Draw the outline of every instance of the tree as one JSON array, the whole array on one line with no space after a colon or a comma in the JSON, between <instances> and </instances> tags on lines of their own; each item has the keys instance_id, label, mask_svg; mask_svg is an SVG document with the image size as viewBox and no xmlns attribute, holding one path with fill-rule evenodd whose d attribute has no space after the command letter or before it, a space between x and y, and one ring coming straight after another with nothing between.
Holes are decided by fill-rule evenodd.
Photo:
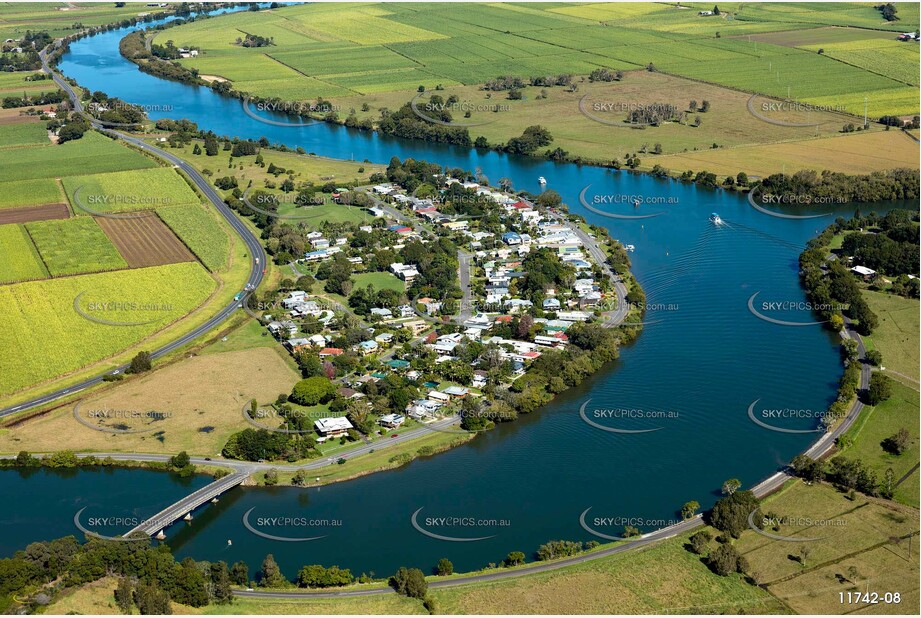
<instances>
[{"instance_id":1,"label":"tree","mask_svg":"<svg viewBox=\"0 0 921 618\"><path fill-rule=\"evenodd\" d=\"M738 538L748 526L748 516L758 508L758 500L750 490L740 490L717 501L709 515L709 523L718 530L729 533L733 538Z\"/></svg>"},{"instance_id":2,"label":"tree","mask_svg":"<svg viewBox=\"0 0 921 618\"><path fill-rule=\"evenodd\" d=\"M516 566L524 563L525 559L525 553L518 551L511 551L507 556L503 563L507 567Z\"/></svg>"},{"instance_id":3,"label":"tree","mask_svg":"<svg viewBox=\"0 0 921 618\"><path fill-rule=\"evenodd\" d=\"M336 390L336 386L329 379L324 376L313 376L299 381L292 390L290 400L301 405L310 406L316 405L332 397Z\"/></svg>"},{"instance_id":4,"label":"tree","mask_svg":"<svg viewBox=\"0 0 921 618\"><path fill-rule=\"evenodd\" d=\"M441 576L447 576L453 574L453 564L450 560L446 558L441 558L439 561L435 569L435 574Z\"/></svg>"},{"instance_id":5,"label":"tree","mask_svg":"<svg viewBox=\"0 0 921 618\"><path fill-rule=\"evenodd\" d=\"M807 565L807 560L811 552L811 548L807 545L800 545L798 552L799 560L804 569Z\"/></svg>"},{"instance_id":6,"label":"tree","mask_svg":"<svg viewBox=\"0 0 921 618\"><path fill-rule=\"evenodd\" d=\"M396 573L389 580L389 584L397 593L408 597L422 599L426 596L428 587L425 577L421 570L413 568L400 567Z\"/></svg>"},{"instance_id":7,"label":"tree","mask_svg":"<svg viewBox=\"0 0 921 618\"><path fill-rule=\"evenodd\" d=\"M892 393L892 383L889 377L875 371L871 376L869 386L867 393L867 400L870 405L876 405L890 398Z\"/></svg>"},{"instance_id":8,"label":"tree","mask_svg":"<svg viewBox=\"0 0 921 618\"><path fill-rule=\"evenodd\" d=\"M683 519L690 519L694 517L697 511L700 507L700 504L696 501L692 500L687 502L682 506L681 510L681 514Z\"/></svg>"},{"instance_id":9,"label":"tree","mask_svg":"<svg viewBox=\"0 0 921 618\"><path fill-rule=\"evenodd\" d=\"M230 575L232 582L237 585L242 586L247 585L249 579L248 572L248 565L243 561L238 561L232 565Z\"/></svg>"},{"instance_id":10,"label":"tree","mask_svg":"<svg viewBox=\"0 0 921 618\"><path fill-rule=\"evenodd\" d=\"M710 106L710 102L707 100L703 100L700 107L699 111L705 113L709 111Z\"/></svg>"},{"instance_id":11,"label":"tree","mask_svg":"<svg viewBox=\"0 0 921 618\"><path fill-rule=\"evenodd\" d=\"M710 542L712 540L712 536L710 532L706 530L702 530L692 535L689 539L689 546L691 550L698 555L702 555L706 552Z\"/></svg>"},{"instance_id":12,"label":"tree","mask_svg":"<svg viewBox=\"0 0 921 618\"><path fill-rule=\"evenodd\" d=\"M262 567L260 573L261 577L259 583L261 587L273 588L286 587L289 583L282 573L272 554L268 554L262 563Z\"/></svg>"},{"instance_id":13,"label":"tree","mask_svg":"<svg viewBox=\"0 0 921 618\"><path fill-rule=\"evenodd\" d=\"M176 455L171 457L169 461L169 465L174 468L179 469L185 468L190 465L190 457L186 451L182 451Z\"/></svg>"},{"instance_id":14,"label":"tree","mask_svg":"<svg viewBox=\"0 0 921 618\"><path fill-rule=\"evenodd\" d=\"M741 483L737 478L732 478L725 481L722 486L722 493L725 495L731 495L737 491L741 487Z\"/></svg>"},{"instance_id":15,"label":"tree","mask_svg":"<svg viewBox=\"0 0 921 618\"><path fill-rule=\"evenodd\" d=\"M134 602L141 614L146 615L167 615L172 614L169 594L153 584L148 584L140 583L134 591Z\"/></svg>"},{"instance_id":16,"label":"tree","mask_svg":"<svg viewBox=\"0 0 921 618\"><path fill-rule=\"evenodd\" d=\"M893 435L883 440L882 445L886 451L895 455L900 455L911 445L911 437L907 428L902 427Z\"/></svg>"},{"instance_id":17,"label":"tree","mask_svg":"<svg viewBox=\"0 0 921 618\"><path fill-rule=\"evenodd\" d=\"M123 614L130 614L133 604L133 585L128 577L121 577L118 582L118 586L114 592L114 596L116 604Z\"/></svg>"},{"instance_id":18,"label":"tree","mask_svg":"<svg viewBox=\"0 0 921 618\"><path fill-rule=\"evenodd\" d=\"M150 353L145 351L141 351L132 359L127 372L134 374L140 373L148 371L152 368L152 362Z\"/></svg>"},{"instance_id":19,"label":"tree","mask_svg":"<svg viewBox=\"0 0 921 618\"><path fill-rule=\"evenodd\" d=\"M866 358L868 362L872 365L877 366L881 366L883 362L882 352L876 349L866 351Z\"/></svg>"},{"instance_id":20,"label":"tree","mask_svg":"<svg viewBox=\"0 0 921 618\"><path fill-rule=\"evenodd\" d=\"M227 563L223 561L210 564L211 592L211 598L218 604L225 604L231 602L233 597L230 575L228 569Z\"/></svg>"},{"instance_id":21,"label":"tree","mask_svg":"<svg viewBox=\"0 0 921 618\"><path fill-rule=\"evenodd\" d=\"M707 557L707 564L713 572L719 575L724 576L737 572L743 572L747 567L747 562L739 553L735 547L730 543L722 543Z\"/></svg>"}]
</instances>

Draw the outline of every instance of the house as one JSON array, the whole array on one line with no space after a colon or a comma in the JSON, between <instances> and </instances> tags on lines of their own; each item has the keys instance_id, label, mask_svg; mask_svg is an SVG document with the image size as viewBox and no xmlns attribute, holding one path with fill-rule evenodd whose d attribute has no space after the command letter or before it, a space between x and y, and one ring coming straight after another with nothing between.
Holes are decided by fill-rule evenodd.
<instances>
[{"instance_id":1,"label":"house","mask_svg":"<svg viewBox=\"0 0 921 618\"><path fill-rule=\"evenodd\" d=\"M385 364L395 370L399 370L404 369L410 366L409 361L398 359L392 359Z\"/></svg>"},{"instance_id":2,"label":"house","mask_svg":"<svg viewBox=\"0 0 921 618\"><path fill-rule=\"evenodd\" d=\"M570 311L568 312L558 312L558 319L560 320L572 322L582 322L587 321L591 318L591 314L586 312L578 311Z\"/></svg>"},{"instance_id":3,"label":"house","mask_svg":"<svg viewBox=\"0 0 921 618\"><path fill-rule=\"evenodd\" d=\"M442 391L442 392L447 395L454 399L461 399L466 397L469 393L469 389L465 387L459 386L451 386Z\"/></svg>"},{"instance_id":4,"label":"house","mask_svg":"<svg viewBox=\"0 0 921 618\"><path fill-rule=\"evenodd\" d=\"M418 399L408 404L406 410L409 416L417 420L421 420L434 418L438 410L443 404L439 402L425 399Z\"/></svg>"},{"instance_id":5,"label":"house","mask_svg":"<svg viewBox=\"0 0 921 618\"><path fill-rule=\"evenodd\" d=\"M554 298L548 298L543 300L542 305L543 310L548 311L556 311L560 309L561 305L559 300Z\"/></svg>"},{"instance_id":6,"label":"house","mask_svg":"<svg viewBox=\"0 0 921 618\"><path fill-rule=\"evenodd\" d=\"M346 417L331 417L316 420L314 425L317 432L322 438L333 438L347 435L348 431L354 427Z\"/></svg>"},{"instance_id":7,"label":"house","mask_svg":"<svg viewBox=\"0 0 921 618\"><path fill-rule=\"evenodd\" d=\"M601 292L594 291L586 294L579 299L579 305L580 309L583 309L596 306L601 302Z\"/></svg>"},{"instance_id":8,"label":"house","mask_svg":"<svg viewBox=\"0 0 921 618\"><path fill-rule=\"evenodd\" d=\"M347 387L342 387L337 390L338 395L345 399L357 399L365 397L364 394Z\"/></svg>"},{"instance_id":9,"label":"house","mask_svg":"<svg viewBox=\"0 0 921 618\"><path fill-rule=\"evenodd\" d=\"M305 302L307 298L307 293L303 291L291 291L286 298L282 300L282 306L288 309L292 309L299 304Z\"/></svg>"},{"instance_id":10,"label":"house","mask_svg":"<svg viewBox=\"0 0 921 618\"><path fill-rule=\"evenodd\" d=\"M451 400L451 396L445 393L433 390L427 394L427 398L432 401L443 403L447 403Z\"/></svg>"},{"instance_id":11,"label":"house","mask_svg":"<svg viewBox=\"0 0 921 618\"><path fill-rule=\"evenodd\" d=\"M443 304L431 298L426 297L416 301L421 305L422 305L425 311L428 315L432 315L440 310Z\"/></svg>"},{"instance_id":12,"label":"house","mask_svg":"<svg viewBox=\"0 0 921 618\"><path fill-rule=\"evenodd\" d=\"M392 263L389 268L392 273L401 279L408 282L414 280L420 274L414 266L401 263Z\"/></svg>"},{"instance_id":13,"label":"house","mask_svg":"<svg viewBox=\"0 0 921 618\"><path fill-rule=\"evenodd\" d=\"M311 347L310 341L306 338L291 338L286 341L286 345L291 351L296 353L300 351Z\"/></svg>"},{"instance_id":14,"label":"house","mask_svg":"<svg viewBox=\"0 0 921 618\"><path fill-rule=\"evenodd\" d=\"M472 382L472 386L476 388L483 388L487 384L488 376L487 372L483 370L475 370Z\"/></svg>"},{"instance_id":15,"label":"house","mask_svg":"<svg viewBox=\"0 0 921 618\"><path fill-rule=\"evenodd\" d=\"M269 323L267 327L270 333L277 338L281 338L283 336L292 337L298 333L298 327L293 321L274 321Z\"/></svg>"},{"instance_id":16,"label":"house","mask_svg":"<svg viewBox=\"0 0 921 618\"><path fill-rule=\"evenodd\" d=\"M376 341L383 344L389 344L393 340L394 336L392 333L382 333L375 336L374 339Z\"/></svg>"},{"instance_id":17,"label":"house","mask_svg":"<svg viewBox=\"0 0 921 618\"><path fill-rule=\"evenodd\" d=\"M502 235L503 242L510 246L515 245L520 245L522 241L521 242L521 237L518 233L514 232L507 232Z\"/></svg>"},{"instance_id":18,"label":"house","mask_svg":"<svg viewBox=\"0 0 921 618\"><path fill-rule=\"evenodd\" d=\"M853 266L850 270L855 273L861 276L866 281L870 281L876 277L876 271L867 267L861 266Z\"/></svg>"},{"instance_id":19,"label":"house","mask_svg":"<svg viewBox=\"0 0 921 618\"><path fill-rule=\"evenodd\" d=\"M339 348L327 347L322 349L321 349L318 355L321 358L326 358L333 357L341 355L344 351Z\"/></svg>"},{"instance_id":20,"label":"house","mask_svg":"<svg viewBox=\"0 0 921 618\"><path fill-rule=\"evenodd\" d=\"M412 317L416 314L413 309L410 305L402 305L397 308L400 318L407 318Z\"/></svg>"},{"instance_id":21,"label":"house","mask_svg":"<svg viewBox=\"0 0 921 618\"><path fill-rule=\"evenodd\" d=\"M376 341L372 340L361 341L357 346L359 351L364 355L373 354L379 349L379 345Z\"/></svg>"},{"instance_id":22,"label":"house","mask_svg":"<svg viewBox=\"0 0 921 618\"><path fill-rule=\"evenodd\" d=\"M386 308L371 308L370 312L373 317L375 316L383 319L387 319L392 318L392 313L390 309Z\"/></svg>"},{"instance_id":23,"label":"house","mask_svg":"<svg viewBox=\"0 0 921 618\"><path fill-rule=\"evenodd\" d=\"M429 328L429 324L424 320L419 319L415 320L411 320L403 323L400 325L405 328L409 328L413 333L414 336L417 336Z\"/></svg>"},{"instance_id":24,"label":"house","mask_svg":"<svg viewBox=\"0 0 921 618\"><path fill-rule=\"evenodd\" d=\"M403 415L391 413L382 416L378 421L379 424L385 427L391 428L396 428L400 426L404 423L405 419Z\"/></svg>"}]
</instances>

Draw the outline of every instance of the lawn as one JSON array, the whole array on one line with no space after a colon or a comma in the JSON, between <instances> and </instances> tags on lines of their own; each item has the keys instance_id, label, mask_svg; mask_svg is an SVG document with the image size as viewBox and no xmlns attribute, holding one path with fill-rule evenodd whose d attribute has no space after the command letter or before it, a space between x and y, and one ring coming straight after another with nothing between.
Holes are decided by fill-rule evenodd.
<instances>
[{"instance_id":1,"label":"lawn","mask_svg":"<svg viewBox=\"0 0 921 618\"><path fill-rule=\"evenodd\" d=\"M321 205L311 206L298 206L290 202L282 202L278 208L278 214L293 218L287 220L290 224L302 221L310 225L316 226L324 222L341 223L370 224L374 217L365 209L355 206L343 205L332 202L329 195L318 194L317 197L323 196L325 202Z\"/></svg>"},{"instance_id":2,"label":"lawn","mask_svg":"<svg viewBox=\"0 0 921 618\"><path fill-rule=\"evenodd\" d=\"M0 209L56 203L64 203L65 199L56 180L52 178L44 178L29 180L0 182Z\"/></svg>"},{"instance_id":3,"label":"lawn","mask_svg":"<svg viewBox=\"0 0 921 618\"><path fill-rule=\"evenodd\" d=\"M87 217L32 222L24 224L51 276L69 275L123 269L129 267L118 251L93 218Z\"/></svg>"},{"instance_id":4,"label":"lawn","mask_svg":"<svg viewBox=\"0 0 921 618\"><path fill-rule=\"evenodd\" d=\"M203 263L210 271L221 271L226 267L230 248L228 235L224 228L224 224L220 221L208 210L199 204L190 204L185 206L170 206L157 209L157 214Z\"/></svg>"},{"instance_id":5,"label":"lawn","mask_svg":"<svg viewBox=\"0 0 921 618\"><path fill-rule=\"evenodd\" d=\"M90 214L94 212L113 213L171 206L198 205L201 201L197 194L174 169L164 167L80 176L72 176L63 179L63 185L76 214Z\"/></svg>"},{"instance_id":6,"label":"lawn","mask_svg":"<svg viewBox=\"0 0 921 618\"><path fill-rule=\"evenodd\" d=\"M90 429L74 420L72 405L0 432L0 452L17 452L24 447L34 451L48 451L61 449L161 453L174 453L184 450L200 456L218 456L231 433L250 427L240 412L249 400L273 401L280 392L289 392L300 376L271 348L259 348L242 351L207 354L184 359L172 365L117 385L80 403L79 413L86 422L107 426L123 423L129 430L147 430L136 433L117 434ZM93 410L109 410L152 411L162 412L163 418L120 419L107 425L89 418Z\"/></svg>"},{"instance_id":7,"label":"lawn","mask_svg":"<svg viewBox=\"0 0 921 618\"><path fill-rule=\"evenodd\" d=\"M919 432L918 411L921 404L918 391L899 383L894 383L891 398L875 406L864 408L858 421L848 432L848 436L854 441L846 450L844 455L857 457L866 463L875 471L880 482L884 482L886 470L892 467L895 483L919 464ZM919 487L917 470L895 490L894 499L917 508L919 504ZM886 439L892 436L901 428L909 429L911 437L911 445L906 451L899 455L890 454L882 448L881 443Z\"/></svg>"},{"instance_id":8,"label":"lawn","mask_svg":"<svg viewBox=\"0 0 921 618\"><path fill-rule=\"evenodd\" d=\"M0 373L0 395L7 395L21 389L78 369L122 351L183 316L202 303L214 291L215 283L198 263L189 262L156 267L21 283L0 287L0 312L4 317L4 328L0 330L0 346L7 358L16 358L17 362ZM116 326L99 324L80 316L74 309L74 301L83 292L80 307L94 317L120 322L153 322L132 326ZM114 300L146 306L150 308L125 306L122 310L92 311L92 305Z\"/></svg>"},{"instance_id":9,"label":"lawn","mask_svg":"<svg viewBox=\"0 0 921 618\"><path fill-rule=\"evenodd\" d=\"M0 262L0 284L44 278L48 276L48 272L37 252L28 234L22 225L13 224L0 226L0 255L5 256Z\"/></svg>"},{"instance_id":10,"label":"lawn","mask_svg":"<svg viewBox=\"0 0 921 618\"><path fill-rule=\"evenodd\" d=\"M80 174L92 174L133 169L156 167L156 163L143 155L95 132L91 131L86 133L81 139L57 145L0 150L0 182L59 177Z\"/></svg>"},{"instance_id":11,"label":"lawn","mask_svg":"<svg viewBox=\"0 0 921 618\"><path fill-rule=\"evenodd\" d=\"M918 345L919 337L919 300L909 299L892 294L866 290L864 296L871 308L879 316L879 326L868 339L872 346L881 351L883 355L883 364L886 368L907 376L913 380L913 384L917 389L919 377L919 365L921 358Z\"/></svg>"},{"instance_id":12,"label":"lawn","mask_svg":"<svg viewBox=\"0 0 921 618\"><path fill-rule=\"evenodd\" d=\"M366 273L356 274L352 276L354 283L353 289L363 288L370 284L377 290L389 289L401 293L405 292L406 287L404 282L388 272L370 272Z\"/></svg>"}]
</instances>

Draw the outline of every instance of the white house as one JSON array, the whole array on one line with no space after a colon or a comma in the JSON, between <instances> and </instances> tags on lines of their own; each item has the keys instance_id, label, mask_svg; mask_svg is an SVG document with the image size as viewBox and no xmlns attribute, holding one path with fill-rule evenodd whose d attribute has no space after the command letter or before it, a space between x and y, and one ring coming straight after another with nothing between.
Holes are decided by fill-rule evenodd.
<instances>
[{"instance_id":1,"label":"white house","mask_svg":"<svg viewBox=\"0 0 921 618\"><path fill-rule=\"evenodd\" d=\"M315 422L315 429L323 438L332 438L341 436L347 434L348 430L354 427L346 417L331 417L319 419Z\"/></svg>"}]
</instances>

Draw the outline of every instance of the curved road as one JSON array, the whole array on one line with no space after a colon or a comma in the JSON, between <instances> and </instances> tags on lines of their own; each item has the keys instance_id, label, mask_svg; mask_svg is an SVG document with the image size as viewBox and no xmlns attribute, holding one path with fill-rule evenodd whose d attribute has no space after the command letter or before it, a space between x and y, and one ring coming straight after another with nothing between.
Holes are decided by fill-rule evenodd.
<instances>
[{"instance_id":1,"label":"curved road","mask_svg":"<svg viewBox=\"0 0 921 618\"><path fill-rule=\"evenodd\" d=\"M255 290L263 279L263 270L266 260L264 249L257 238L224 202L203 176L189 164L169 152L145 143L139 139L114 130L107 129L97 121L91 120L93 127L171 163L177 168L186 173L222 216L245 242L251 259L251 272L246 284ZM164 356L202 336L233 315L240 306L240 302L236 300L224 307L208 321L170 343L155 350L150 354L154 359ZM69 396L101 383L104 373L97 376L19 404L0 409L0 418L50 403L63 397ZM43 65L43 70L51 75L57 85L67 93L77 113L83 113L83 106L73 88L54 70L47 65L45 50L40 54ZM121 365L114 371L123 372L129 365Z\"/></svg>"}]
</instances>

